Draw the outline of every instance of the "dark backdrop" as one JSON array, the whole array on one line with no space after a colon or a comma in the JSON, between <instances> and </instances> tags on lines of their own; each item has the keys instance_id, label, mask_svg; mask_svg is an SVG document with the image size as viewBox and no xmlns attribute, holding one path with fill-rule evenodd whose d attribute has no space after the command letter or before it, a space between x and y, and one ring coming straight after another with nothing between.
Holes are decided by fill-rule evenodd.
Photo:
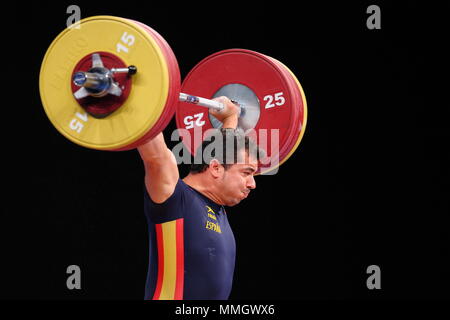
<instances>
[{"instance_id":1,"label":"dark backdrop","mask_svg":"<svg viewBox=\"0 0 450 320\"><path fill-rule=\"evenodd\" d=\"M444 48L444 8L409 3L394 5L381 3L346 4L278 2L252 4L244 7L242 2L212 2L202 5L191 2L185 4L128 1L121 3L18 3L9 11L10 27L3 39L11 58L6 70L15 77L5 85L13 94L3 109L5 138L12 146L3 150L4 191L1 222L2 238L2 281L0 294L2 298L53 299L143 299L148 257L147 227L143 212L142 184L144 171L137 151L103 152L82 148L65 139L49 122L41 105L38 84L39 65L51 41L65 28L68 4L79 4L82 17L104 14L136 19L154 28L168 41L177 56L182 78L200 60L216 51L231 48L243 48L258 51L281 60L297 75L304 89L308 103L308 124L301 146L276 175L257 177L257 188L245 202L227 210L237 243L237 260L232 299L367 299L448 298L448 253L449 173L448 99L444 99L444 82L433 76L432 71L443 72L448 55ZM66 289L66 268L74 263L82 269L82 290ZM378 4L381 8L382 30L368 30L366 9L369 4ZM381 290L368 290L366 268L374 264L381 267ZM168 138L175 127L173 120L164 133ZM186 175L187 167L180 166L181 176Z\"/></svg>"}]
</instances>

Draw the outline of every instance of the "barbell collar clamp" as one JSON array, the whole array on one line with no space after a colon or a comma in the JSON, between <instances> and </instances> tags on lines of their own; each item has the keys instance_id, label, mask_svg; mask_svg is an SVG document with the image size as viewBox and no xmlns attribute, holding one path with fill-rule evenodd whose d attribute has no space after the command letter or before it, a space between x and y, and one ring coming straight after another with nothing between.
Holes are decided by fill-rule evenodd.
<instances>
[{"instance_id":1,"label":"barbell collar clamp","mask_svg":"<svg viewBox=\"0 0 450 320\"><path fill-rule=\"evenodd\" d=\"M126 68L114 68L108 69L104 67L102 59L98 53L94 53L92 56L92 67L88 72L78 71L73 75L72 80L75 85L81 88L74 93L74 97L78 100L88 96L98 97L102 97L108 94L111 94L115 96L121 96L122 90L114 80L114 74L119 73L126 73L131 76L137 73L137 66L131 65Z\"/></svg>"}]
</instances>

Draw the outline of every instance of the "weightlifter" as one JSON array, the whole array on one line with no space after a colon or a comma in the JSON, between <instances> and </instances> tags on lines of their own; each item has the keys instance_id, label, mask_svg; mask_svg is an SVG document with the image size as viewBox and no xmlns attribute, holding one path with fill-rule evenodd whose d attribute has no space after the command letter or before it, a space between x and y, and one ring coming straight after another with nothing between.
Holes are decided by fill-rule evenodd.
<instances>
[{"instance_id":1,"label":"weightlifter","mask_svg":"<svg viewBox=\"0 0 450 320\"><path fill-rule=\"evenodd\" d=\"M145 289L145 299L159 299L163 300L182 299L228 299L231 291L235 262L236 249L234 236L228 221L225 206L233 206L245 199L256 186L254 175L258 168L257 146L239 130L235 130L238 122L238 107L225 97L215 98L226 106L221 112L210 108L210 113L223 123L218 135L223 147L221 156L214 155L206 159L201 155L202 164L191 164L190 172L184 179L180 178L175 156L166 145L162 133L138 148L145 167L145 190L144 194L145 212L149 228L149 267ZM205 140L196 152L202 152L210 143L214 143L216 139ZM227 144L226 139L233 139L235 143ZM235 147L230 150L226 148L231 145ZM237 143L240 138L245 143Z\"/></svg>"},{"instance_id":2,"label":"weightlifter","mask_svg":"<svg viewBox=\"0 0 450 320\"><path fill-rule=\"evenodd\" d=\"M100 150L117 151L138 149L145 166L144 204L149 230L149 266L145 289L145 299L227 299L231 292L235 261L235 241L224 207L237 205L256 187L254 174L265 168L270 174L292 155L301 141L305 128L307 115L306 100L300 83L294 74L280 61L264 54L246 49L231 49L219 51L201 60L186 76L182 83L177 60L170 46L155 30L138 21L114 16L92 16L79 21L80 28L66 28L52 41L43 59L39 76L39 87L43 107L48 117L57 130L71 141L84 147ZM198 144L190 139L183 140L190 154L197 151L189 175L180 179L175 156L167 147L161 132L175 114L177 126L195 138L198 129L208 131L220 122L209 121L199 107L207 107L210 114L223 124L221 130L214 129L197 150L190 147ZM263 151L270 150L268 158L237 126L238 120L243 130L253 129L252 135ZM238 100L239 106L223 96ZM213 101L209 100L213 93L219 97Z\"/></svg>"}]
</instances>

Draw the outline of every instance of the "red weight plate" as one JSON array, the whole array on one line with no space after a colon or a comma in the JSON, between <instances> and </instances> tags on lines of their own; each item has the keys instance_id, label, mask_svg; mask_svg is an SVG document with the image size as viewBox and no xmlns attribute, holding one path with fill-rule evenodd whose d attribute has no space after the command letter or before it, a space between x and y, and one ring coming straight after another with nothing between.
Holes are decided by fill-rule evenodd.
<instances>
[{"instance_id":1,"label":"red weight plate","mask_svg":"<svg viewBox=\"0 0 450 320\"><path fill-rule=\"evenodd\" d=\"M142 28L150 34L160 47L166 59L169 72L169 87L168 96L164 110L160 117L153 127L141 138L134 143L122 149L118 149L117 151L122 150L127 150L135 148L156 136L156 135L164 130L172 118L176 110L178 101L181 83L181 78L177 60L171 48L162 36L160 35L154 30L148 26L140 22L128 19Z\"/></svg>"},{"instance_id":2,"label":"red weight plate","mask_svg":"<svg viewBox=\"0 0 450 320\"><path fill-rule=\"evenodd\" d=\"M280 66L280 68L288 79L289 79L290 85L294 99L293 107L296 109L296 115L293 124L291 128L290 137L291 138L286 145L286 152L280 152L280 164L284 162L291 155L294 150L293 149L297 148L299 142L300 136L304 130L304 126L306 125L304 116L306 112L304 103L305 99L302 95L300 85L294 77L290 70L282 63L279 61L270 57L269 58L273 61Z\"/></svg>"},{"instance_id":3,"label":"red weight plate","mask_svg":"<svg viewBox=\"0 0 450 320\"><path fill-rule=\"evenodd\" d=\"M299 98L299 102L298 102L297 106L299 110L298 125L298 130L293 131L292 135L296 137L296 141L293 147L287 157L282 160L280 164L288 159L291 155L297 148L300 143L305 132L307 119L307 113L306 98L304 94L303 89L300 83L294 74L281 62L275 59L270 58L277 63L286 71L288 76L295 82L297 90L296 94Z\"/></svg>"},{"instance_id":4,"label":"red weight plate","mask_svg":"<svg viewBox=\"0 0 450 320\"><path fill-rule=\"evenodd\" d=\"M292 133L298 125L299 112L297 106L299 99L297 94L298 88L286 69L282 67L271 58L257 52L240 49L232 49L216 53L204 59L193 68L183 82L181 92L211 99L217 91L228 84L240 84L250 88L257 97L260 105L260 114L259 119L254 128L258 137L258 144L261 145L259 130L264 128L268 131L266 144L268 157L274 157L272 151L270 129L279 129L279 148L274 148L274 152L279 152L279 159L283 159L289 153L290 149L295 143L295 137L292 137ZM193 155L201 142L201 137L194 140L194 130L200 125L203 132L212 127L206 108L180 102L176 114L177 127L188 129L191 139L185 143ZM267 167L261 169L267 172Z\"/></svg>"}]
</instances>

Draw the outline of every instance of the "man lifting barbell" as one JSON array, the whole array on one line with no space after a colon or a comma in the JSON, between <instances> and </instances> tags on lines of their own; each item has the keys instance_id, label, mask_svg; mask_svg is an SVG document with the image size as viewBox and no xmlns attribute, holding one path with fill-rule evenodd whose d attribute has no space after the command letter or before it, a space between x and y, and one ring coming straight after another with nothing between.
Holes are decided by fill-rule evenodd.
<instances>
[{"instance_id":1,"label":"man lifting barbell","mask_svg":"<svg viewBox=\"0 0 450 320\"><path fill-rule=\"evenodd\" d=\"M202 164L192 164L190 173L184 179L180 179L175 156L167 147L161 133L151 140L138 148L145 166L145 183L147 192L145 194L145 212L149 226L150 242L150 260L145 295L145 299L228 299L231 290L235 261L235 240L227 218L224 206L234 206L247 197L250 191L256 187L253 175L257 172L258 162L253 156L252 147L256 149L251 140L236 129L238 121L238 108L226 97L215 99L227 105L223 111L209 110L223 125L219 135L215 135L216 139L206 139L198 150L202 155L207 146L216 143L214 157L202 156ZM233 139L232 143L227 143L226 139ZM244 139L244 143L237 142L240 138Z\"/></svg>"},{"instance_id":2,"label":"man lifting barbell","mask_svg":"<svg viewBox=\"0 0 450 320\"><path fill-rule=\"evenodd\" d=\"M298 146L305 130L307 114L306 101L301 85L293 73L281 62L258 52L241 49L231 49L215 53L204 59L189 72L181 85L177 60L169 45L156 31L137 21L112 16L97 16L80 20L80 29L73 28L64 30L51 44L45 55L40 71L40 90L42 103L48 117L57 130L71 141L87 148L114 151L137 149L145 165L145 213L148 221L150 242L150 262L145 290L145 299L227 299L230 293L235 262L235 242L224 207L238 204L256 187L254 175L273 172L292 155ZM175 157L165 144L162 132L174 115L187 150L203 163L193 163L189 175L180 180ZM260 162L261 149L271 162ZM206 138L196 136L196 132L211 132ZM255 136L253 141L246 134L250 130Z\"/></svg>"}]
</instances>

